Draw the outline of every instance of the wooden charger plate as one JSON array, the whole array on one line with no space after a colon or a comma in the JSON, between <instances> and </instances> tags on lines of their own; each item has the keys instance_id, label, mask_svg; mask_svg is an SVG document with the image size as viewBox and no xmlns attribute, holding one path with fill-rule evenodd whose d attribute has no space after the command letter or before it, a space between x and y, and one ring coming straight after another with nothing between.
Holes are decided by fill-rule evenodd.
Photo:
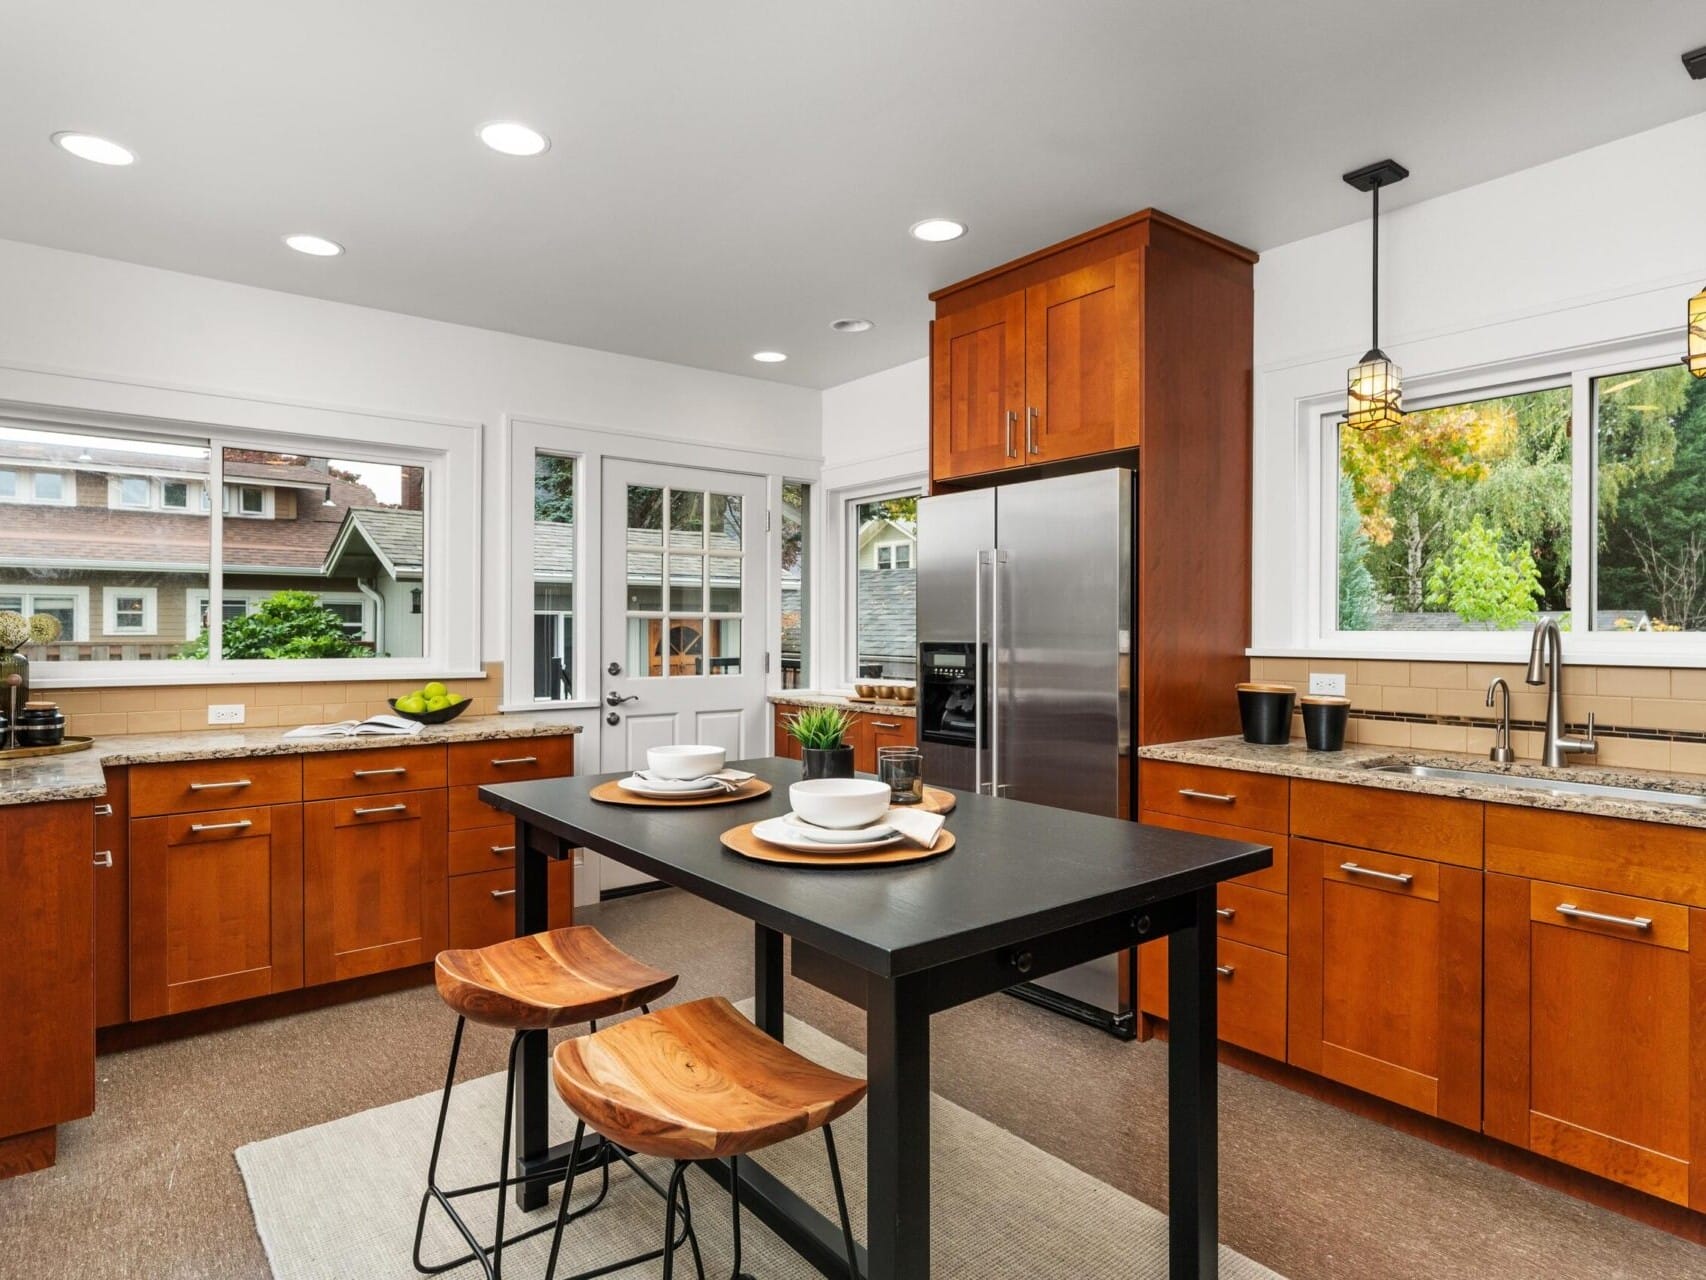
<instances>
[{"instance_id":1,"label":"wooden charger plate","mask_svg":"<svg viewBox=\"0 0 1706 1280\"><path fill-rule=\"evenodd\" d=\"M816 853L793 850L765 843L753 834L753 822L724 831L720 841L727 850L751 859L786 865L829 868L883 866L910 863L936 858L950 851L956 844L953 832L943 830L933 848L926 849L910 844L862 853Z\"/></svg>"},{"instance_id":2,"label":"wooden charger plate","mask_svg":"<svg viewBox=\"0 0 1706 1280\"><path fill-rule=\"evenodd\" d=\"M927 812L938 814L952 813L957 804L957 797L951 792L943 789L926 786L918 807Z\"/></svg>"},{"instance_id":3,"label":"wooden charger plate","mask_svg":"<svg viewBox=\"0 0 1706 1280\"><path fill-rule=\"evenodd\" d=\"M741 784L737 791L707 795L691 795L678 798L662 798L645 796L622 789L615 780L598 784L588 793L592 799L606 803L639 807L698 807L734 803L757 798L770 793L773 787L762 779L752 778Z\"/></svg>"}]
</instances>

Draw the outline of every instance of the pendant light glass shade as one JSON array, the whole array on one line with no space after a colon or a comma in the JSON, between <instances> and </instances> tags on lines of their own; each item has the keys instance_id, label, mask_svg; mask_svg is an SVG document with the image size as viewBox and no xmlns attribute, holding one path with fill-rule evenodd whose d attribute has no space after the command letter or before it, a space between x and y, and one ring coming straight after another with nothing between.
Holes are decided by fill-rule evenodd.
<instances>
[{"instance_id":1,"label":"pendant light glass shade","mask_svg":"<svg viewBox=\"0 0 1706 1280\"><path fill-rule=\"evenodd\" d=\"M1377 347L1369 351L1348 373L1348 380L1346 425L1359 430L1386 428L1399 425L1403 420L1401 370Z\"/></svg>"},{"instance_id":2,"label":"pendant light glass shade","mask_svg":"<svg viewBox=\"0 0 1706 1280\"><path fill-rule=\"evenodd\" d=\"M1706 287L1690 299L1688 313L1687 352L1684 363L1695 377L1706 378Z\"/></svg>"}]
</instances>

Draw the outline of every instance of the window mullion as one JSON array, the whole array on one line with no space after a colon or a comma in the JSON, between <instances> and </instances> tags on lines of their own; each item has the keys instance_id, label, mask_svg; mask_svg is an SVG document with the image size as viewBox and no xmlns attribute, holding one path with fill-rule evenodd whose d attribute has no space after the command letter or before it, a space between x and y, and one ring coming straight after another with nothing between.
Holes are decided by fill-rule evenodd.
<instances>
[{"instance_id":1,"label":"window mullion","mask_svg":"<svg viewBox=\"0 0 1706 1280\"><path fill-rule=\"evenodd\" d=\"M1597 592L1597 500L1598 434L1592 406L1592 378L1584 373L1572 374L1571 455L1572 567L1569 600L1572 617L1580 621L1574 629L1584 633L1594 631L1594 611Z\"/></svg>"},{"instance_id":2,"label":"window mullion","mask_svg":"<svg viewBox=\"0 0 1706 1280\"><path fill-rule=\"evenodd\" d=\"M208 661L215 666L223 661L223 537L224 503L214 500L215 495L223 496L223 462L225 443L210 439L207 482L209 499L209 564L207 613L209 634Z\"/></svg>"}]
</instances>

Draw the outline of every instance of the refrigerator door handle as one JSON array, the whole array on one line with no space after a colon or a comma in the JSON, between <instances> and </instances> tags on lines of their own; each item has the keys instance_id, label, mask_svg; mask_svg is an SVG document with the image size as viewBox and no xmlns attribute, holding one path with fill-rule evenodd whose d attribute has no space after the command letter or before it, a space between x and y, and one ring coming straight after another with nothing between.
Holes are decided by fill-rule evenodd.
<instances>
[{"instance_id":1,"label":"refrigerator door handle","mask_svg":"<svg viewBox=\"0 0 1706 1280\"><path fill-rule=\"evenodd\" d=\"M1000 744L1002 715L1001 700L1001 609L1003 568L1007 558L1006 552L997 548L990 551L991 565L991 664L990 737L991 777L989 795L998 797L1004 794L1005 786L1000 780L1001 762L1001 748Z\"/></svg>"},{"instance_id":2,"label":"refrigerator door handle","mask_svg":"<svg viewBox=\"0 0 1706 1280\"><path fill-rule=\"evenodd\" d=\"M974 560L974 643L972 656L974 687L974 754L974 794L985 794L982 775L985 725L984 678L983 659L984 645L983 622L983 576L990 552L979 550Z\"/></svg>"}]
</instances>

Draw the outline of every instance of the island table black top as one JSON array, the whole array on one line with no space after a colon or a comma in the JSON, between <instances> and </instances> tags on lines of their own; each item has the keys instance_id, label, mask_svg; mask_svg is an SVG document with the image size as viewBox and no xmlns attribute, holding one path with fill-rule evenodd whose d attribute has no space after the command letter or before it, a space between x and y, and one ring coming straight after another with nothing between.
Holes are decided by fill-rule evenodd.
<instances>
[{"instance_id":1,"label":"island table black top","mask_svg":"<svg viewBox=\"0 0 1706 1280\"><path fill-rule=\"evenodd\" d=\"M881 977L899 977L1199 891L1222 881L1272 865L1271 847L960 791L948 822L959 843L946 856L913 864L835 870L759 863L722 848L719 837L728 828L789 812L788 785L799 780L799 763L779 757L735 763L773 785L770 795L742 803L695 807L619 806L590 799L593 786L626 774L561 778L482 786L480 798L517 819L700 896Z\"/></svg>"}]
</instances>

